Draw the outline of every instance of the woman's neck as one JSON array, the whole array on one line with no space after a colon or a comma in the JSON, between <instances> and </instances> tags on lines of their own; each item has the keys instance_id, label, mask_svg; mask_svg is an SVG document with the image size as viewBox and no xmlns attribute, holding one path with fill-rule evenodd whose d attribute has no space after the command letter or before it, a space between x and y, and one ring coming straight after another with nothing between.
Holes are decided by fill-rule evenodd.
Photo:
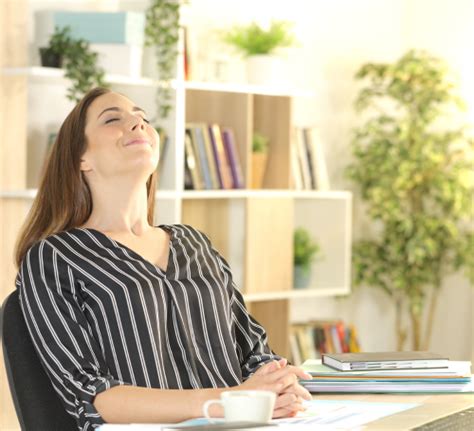
<instances>
[{"instance_id":1,"label":"woman's neck","mask_svg":"<svg viewBox=\"0 0 474 431\"><path fill-rule=\"evenodd\" d=\"M90 217L82 227L87 227L96 229L103 232L116 233L128 233L139 236L151 228L148 222L148 198L146 184L133 185L129 183L115 184L110 183L106 185L103 184L99 187L92 184L90 186L92 196L93 208Z\"/></svg>"}]
</instances>

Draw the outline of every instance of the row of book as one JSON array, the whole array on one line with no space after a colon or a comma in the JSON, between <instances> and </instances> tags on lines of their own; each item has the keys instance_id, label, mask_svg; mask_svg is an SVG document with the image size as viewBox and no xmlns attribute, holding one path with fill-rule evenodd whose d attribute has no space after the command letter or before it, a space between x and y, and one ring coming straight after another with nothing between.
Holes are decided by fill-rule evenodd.
<instances>
[{"instance_id":1,"label":"row of book","mask_svg":"<svg viewBox=\"0 0 474 431\"><path fill-rule=\"evenodd\" d=\"M294 128L291 150L291 168L294 188L298 190L330 190L330 184L321 140L317 129L313 128Z\"/></svg>"},{"instance_id":2,"label":"row of book","mask_svg":"<svg viewBox=\"0 0 474 431\"><path fill-rule=\"evenodd\" d=\"M326 321L320 322L314 321L312 322L293 324L290 330L290 349L292 362L298 365L309 359L321 358L324 353L335 353L360 352L360 347L356 332L354 325L346 325L342 320L337 321Z\"/></svg>"},{"instance_id":3,"label":"row of book","mask_svg":"<svg viewBox=\"0 0 474 431\"><path fill-rule=\"evenodd\" d=\"M233 130L227 127L222 127L217 124L193 123L186 124L185 143L185 189L201 190L220 189L240 189L245 187L240 160Z\"/></svg>"}]
</instances>

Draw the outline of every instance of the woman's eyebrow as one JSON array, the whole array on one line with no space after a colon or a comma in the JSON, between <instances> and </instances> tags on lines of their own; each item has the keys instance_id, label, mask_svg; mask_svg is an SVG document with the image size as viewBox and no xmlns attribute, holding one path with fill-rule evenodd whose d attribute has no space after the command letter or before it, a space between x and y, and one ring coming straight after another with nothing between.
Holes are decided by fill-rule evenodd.
<instances>
[{"instance_id":1,"label":"woman's eyebrow","mask_svg":"<svg viewBox=\"0 0 474 431\"><path fill-rule=\"evenodd\" d=\"M111 111L120 112L124 111L121 108L117 107L110 107L105 109L99 114L100 115L96 118L100 118L105 112ZM142 108L135 106L132 109L132 111L140 111L146 114L146 113Z\"/></svg>"}]
</instances>

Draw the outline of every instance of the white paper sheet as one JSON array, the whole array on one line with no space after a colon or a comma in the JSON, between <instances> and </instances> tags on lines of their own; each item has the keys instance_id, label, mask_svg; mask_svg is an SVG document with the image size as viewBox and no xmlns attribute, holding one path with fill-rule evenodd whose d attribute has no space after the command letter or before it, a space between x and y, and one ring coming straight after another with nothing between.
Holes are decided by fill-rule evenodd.
<instances>
[{"instance_id":1,"label":"white paper sheet","mask_svg":"<svg viewBox=\"0 0 474 431\"><path fill-rule=\"evenodd\" d=\"M409 409L413 408L419 405L415 403L398 403L355 401L331 400L314 400L305 402L307 410L294 418L283 419L272 421L277 425L276 429L280 431L333 430L356 430L363 425L381 418L387 416ZM107 424L99 428L100 431L159 431L170 425L150 424L112 425ZM199 419L186 422L190 425L198 425L203 423L204 419ZM261 430L272 430L273 428L261 428Z\"/></svg>"},{"instance_id":2,"label":"white paper sheet","mask_svg":"<svg viewBox=\"0 0 474 431\"><path fill-rule=\"evenodd\" d=\"M296 425L296 424L331 427L340 430L354 429L362 425L393 414L418 406L420 404L414 403L398 403L355 401L331 400L313 400L305 402L307 408L306 412L300 413L297 417L293 418L278 420L274 422Z\"/></svg>"}]
</instances>

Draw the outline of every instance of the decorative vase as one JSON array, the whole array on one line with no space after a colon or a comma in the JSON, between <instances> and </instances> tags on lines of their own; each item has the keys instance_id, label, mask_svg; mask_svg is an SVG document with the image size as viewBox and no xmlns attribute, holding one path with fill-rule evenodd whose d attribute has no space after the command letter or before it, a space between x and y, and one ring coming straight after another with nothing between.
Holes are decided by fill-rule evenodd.
<instances>
[{"instance_id":1,"label":"decorative vase","mask_svg":"<svg viewBox=\"0 0 474 431\"><path fill-rule=\"evenodd\" d=\"M283 81L281 73L283 65L282 58L271 55L252 55L247 58L247 81L249 84L262 85L279 85Z\"/></svg>"},{"instance_id":2,"label":"decorative vase","mask_svg":"<svg viewBox=\"0 0 474 431\"><path fill-rule=\"evenodd\" d=\"M306 288L308 287L311 276L311 274L310 270L300 265L295 265L294 267L293 278L293 282L294 288Z\"/></svg>"},{"instance_id":3,"label":"decorative vase","mask_svg":"<svg viewBox=\"0 0 474 431\"><path fill-rule=\"evenodd\" d=\"M252 169L252 180L251 189L261 189L263 185L263 181L266 167L268 154L266 153L257 152L259 153L252 153L251 161Z\"/></svg>"}]
</instances>

